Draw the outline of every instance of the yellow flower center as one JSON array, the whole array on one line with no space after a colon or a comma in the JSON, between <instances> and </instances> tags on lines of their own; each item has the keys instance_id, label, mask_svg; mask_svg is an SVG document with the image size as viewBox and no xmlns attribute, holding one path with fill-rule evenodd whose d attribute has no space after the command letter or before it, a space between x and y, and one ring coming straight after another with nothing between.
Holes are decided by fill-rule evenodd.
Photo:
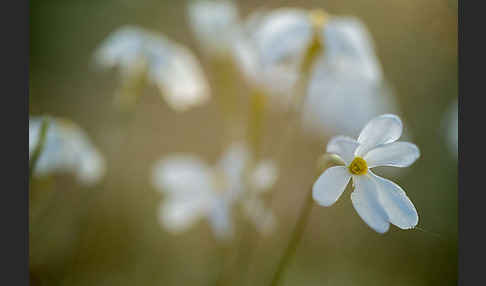
<instances>
[{"instance_id":1,"label":"yellow flower center","mask_svg":"<svg viewBox=\"0 0 486 286\"><path fill-rule=\"evenodd\" d=\"M358 175L362 175L367 173L368 167L366 162L363 158L359 157L355 157L354 159L349 166L349 171L353 174Z\"/></svg>"}]
</instances>

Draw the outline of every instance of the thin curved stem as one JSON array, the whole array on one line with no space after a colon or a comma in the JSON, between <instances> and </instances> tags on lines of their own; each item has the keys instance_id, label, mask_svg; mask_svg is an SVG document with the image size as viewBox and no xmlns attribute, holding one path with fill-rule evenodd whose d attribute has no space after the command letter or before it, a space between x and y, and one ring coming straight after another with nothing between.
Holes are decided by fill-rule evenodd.
<instances>
[{"instance_id":1,"label":"thin curved stem","mask_svg":"<svg viewBox=\"0 0 486 286\"><path fill-rule=\"evenodd\" d=\"M312 187L307 195L305 199L304 205L300 208L300 213L293 231L292 230L291 238L283 255L282 256L275 272L272 279L271 286L275 286L279 284L283 276L284 272L296 250L302 238L305 229L309 220L313 204L312 191Z\"/></svg>"}]
</instances>

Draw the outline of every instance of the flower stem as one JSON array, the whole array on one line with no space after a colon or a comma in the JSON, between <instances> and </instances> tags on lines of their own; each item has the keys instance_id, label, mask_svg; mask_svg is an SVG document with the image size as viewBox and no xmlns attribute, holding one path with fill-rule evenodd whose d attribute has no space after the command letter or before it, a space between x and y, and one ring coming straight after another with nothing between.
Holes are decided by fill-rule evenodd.
<instances>
[{"instance_id":1,"label":"flower stem","mask_svg":"<svg viewBox=\"0 0 486 286\"><path fill-rule=\"evenodd\" d=\"M49 119L46 117L44 117L41 123L39 138L38 144L37 145L34 150L32 156L29 161L29 182L31 182L33 172L36 166L44 147L47 135L47 131L49 126Z\"/></svg>"},{"instance_id":2,"label":"flower stem","mask_svg":"<svg viewBox=\"0 0 486 286\"><path fill-rule=\"evenodd\" d=\"M256 163L260 157L262 141L263 129L263 123L265 111L266 99L266 95L261 91L255 88L250 96L250 109L249 114L248 137L249 143L252 153L253 161Z\"/></svg>"},{"instance_id":3,"label":"flower stem","mask_svg":"<svg viewBox=\"0 0 486 286\"><path fill-rule=\"evenodd\" d=\"M289 263L297 248L302 238L305 229L307 225L312 208L313 204L312 191L312 187L306 196L304 204L301 208L296 224L292 233L291 238L283 255L281 258L276 270L272 279L271 286L275 286L279 283L283 276L284 271Z\"/></svg>"}]
</instances>

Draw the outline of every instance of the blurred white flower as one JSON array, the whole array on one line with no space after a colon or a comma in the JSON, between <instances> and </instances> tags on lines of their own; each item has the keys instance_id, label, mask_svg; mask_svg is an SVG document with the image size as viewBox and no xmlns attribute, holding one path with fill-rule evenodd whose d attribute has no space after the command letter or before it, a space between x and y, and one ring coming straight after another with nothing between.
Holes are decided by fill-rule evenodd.
<instances>
[{"instance_id":1,"label":"blurred white flower","mask_svg":"<svg viewBox=\"0 0 486 286\"><path fill-rule=\"evenodd\" d=\"M458 154L458 103L456 99L455 101L450 104L450 106L445 114L443 119L443 123L445 131L444 135L446 139L447 145L451 153L457 158Z\"/></svg>"},{"instance_id":2,"label":"blurred white flower","mask_svg":"<svg viewBox=\"0 0 486 286\"><path fill-rule=\"evenodd\" d=\"M105 173L105 162L100 152L93 146L88 137L83 130L73 123L64 119L54 118L48 117L49 123L44 144L38 159L34 168L34 176L39 177L43 177L55 173L73 173L81 183L88 185L92 185L98 182ZM39 144L42 117L33 116L29 118L29 160L38 144Z\"/></svg>"},{"instance_id":3,"label":"blurred white flower","mask_svg":"<svg viewBox=\"0 0 486 286\"><path fill-rule=\"evenodd\" d=\"M128 81L145 76L158 87L169 105L177 111L183 111L207 101L210 97L209 86L198 60L187 48L170 40L162 35L135 27L125 26L110 34L97 50L94 57L100 65L106 68L118 67L121 74L122 80Z\"/></svg>"},{"instance_id":4,"label":"blurred white flower","mask_svg":"<svg viewBox=\"0 0 486 286\"><path fill-rule=\"evenodd\" d=\"M318 66L314 74L310 84L307 96L302 108L302 126L308 133L320 136L342 134L349 134L355 136L359 134L362 122L366 122L381 114L390 112L395 113L399 113L399 108L395 97L391 89L383 82L354 77L352 75L344 73L340 74L328 73L325 66Z\"/></svg>"},{"instance_id":5,"label":"blurred white flower","mask_svg":"<svg viewBox=\"0 0 486 286\"><path fill-rule=\"evenodd\" d=\"M219 162L214 166L210 166L194 156L182 154L172 155L161 160L155 165L153 173L153 182L155 187L166 195L159 209L159 220L171 232L178 233L186 230L197 221L202 218L206 218L209 222L216 237L220 239L230 238L233 233L233 226L232 211L237 203L242 203L244 214L255 223L256 227L262 232L267 232L273 228L275 223L273 215L266 208L258 195L267 190L274 184L277 175L275 167L268 161L261 162L249 176L249 185L245 184L245 173L249 159L249 152L243 144L233 144L228 148Z\"/></svg>"},{"instance_id":6,"label":"blurred white flower","mask_svg":"<svg viewBox=\"0 0 486 286\"><path fill-rule=\"evenodd\" d=\"M238 10L234 2L227 0L214 1L206 0L196 0L190 2L188 6L188 16L190 27L199 42L206 53L213 55L228 55L231 49L234 33L239 21Z\"/></svg>"},{"instance_id":7,"label":"blurred white flower","mask_svg":"<svg viewBox=\"0 0 486 286\"><path fill-rule=\"evenodd\" d=\"M344 191L352 177L354 189L351 195L353 206L363 220L378 233L384 233L388 231L390 222L402 229L414 228L418 222L418 215L414 206L401 187L390 181L374 174L369 168L381 166L408 167L419 158L420 154L418 147L412 143L397 141L402 133L402 123L399 117L391 114L386 114L377 117L368 122L361 132L357 140L348 137L338 136L331 139L327 146L327 152L338 155L345 162L345 166L337 166L328 168L317 180L313 186L313 199L322 206L329 206L335 203Z\"/></svg>"},{"instance_id":8,"label":"blurred white flower","mask_svg":"<svg viewBox=\"0 0 486 286\"><path fill-rule=\"evenodd\" d=\"M288 103L287 99L291 94L291 89L294 85L298 77L298 69L293 64L282 64L276 63L272 65L268 64L263 57L262 53L259 52L259 45L262 37L266 36L260 33L262 23L267 13L266 11L262 10L253 13L242 23L238 26L238 30L235 33L232 49L233 56L237 65L241 71L247 82L252 88L263 91L268 95L276 95L280 103Z\"/></svg>"},{"instance_id":9,"label":"blurred white flower","mask_svg":"<svg viewBox=\"0 0 486 286\"><path fill-rule=\"evenodd\" d=\"M321 131L326 130L328 134L358 134L361 122L365 122L380 114L399 111L394 97L383 76L381 66L375 53L372 39L363 23L356 18L332 16L319 11L285 8L261 13L249 18L252 33L247 38L247 49L244 44L239 45L240 63L247 74L253 75L253 81L280 88L280 94L287 95L282 98L286 103L293 92L291 89L297 82L304 59L316 40L320 43L321 50L313 63L305 101L302 110L302 121L304 129L313 134L326 134ZM264 72L274 77L266 76Z\"/></svg>"}]
</instances>

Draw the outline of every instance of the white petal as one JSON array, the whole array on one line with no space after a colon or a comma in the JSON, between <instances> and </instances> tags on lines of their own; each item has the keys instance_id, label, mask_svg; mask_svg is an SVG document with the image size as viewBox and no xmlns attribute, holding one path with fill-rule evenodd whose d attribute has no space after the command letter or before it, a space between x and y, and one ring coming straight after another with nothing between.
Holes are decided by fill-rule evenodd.
<instances>
[{"instance_id":1,"label":"white petal","mask_svg":"<svg viewBox=\"0 0 486 286\"><path fill-rule=\"evenodd\" d=\"M326 51L325 55L329 65L333 67L335 72L343 72L349 75L358 76L366 80L377 81L382 79L381 67L378 59L375 54L373 42L371 36L362 22L355 18L349 17L332 17L325 26L324 31L324 35Z\"/></svg>"},{"instance_id":2,"label":"white petal","mask_svg":"<svg viewBox=\"0 0 486 286\"><path fill-rule=\"evenodd\" d=\"M308 12L304 10L283 8L275 10L268 14L262 22L261 28L258 32L258 36L259 50L262 54L262 59L267 63L276 63L286 61L299 60L307 49L312 37L312 26Z\"/></svg>"},{"instance_id":3,"label":"white petal","mask_svg":"<svg viewBox=\"0 0 486 286\"><path fill-rule=\"evenodd\" d=\"M81 183L92 184L98 182L104 174L104 158L92 143L86 133L78 126L74 123L68 120L57 118L50 118L44 145L35 167L34 174L40 177L54 173L71 173L77 175ZM35 133L31 136L37 135Z\"/></svg>"},{"instance_id":4,"label":"white petal","mask_svg":"<svg viewBox=\"0 0 486 286\"><path fill-rule=\"evenodd\" d=\"M413 204L400 186L391 181L378 176L370 172L371 175L376 182L380 201L386 212L391 223L403 229L409 229L415 227L418 222L418 214Z\"/></svg>"},{"instance_id":5,"label":"white petal","mask_svg":"<svg viewBox=\"0 0 486 286\"><path fill-rule=\"evenodd\" d=\"M456 98L450 105L443 118L442 123L444 125L445 137L447 141L450 152L457 157L458 153L458 103Z\"/></svg>"},{"instance_id":6,"label":"white petal","mask_svg":"<svg viewBox=\"0 0 486 286\"><path fill-rule=\"evenodd\" d=\"M169 105L177 111L184 111L195 106L202 104L208 101L210 97L209 85L199 62L190 50L180 45L173 43L170 57L160 62L153 61L150 63L149 76L161 90L164 97Z\"/></svg>"},{"instance_id":7,"label":"white petal","mask_svg":"<svg viewBox=\"0 0 486 286\"><path fill-rule=\"evenodd\" d=\"M363 175L361 176L353 176L353 181L355 188L351 195L352 203L355 209L366 224L378 233L385 233L389 228L388 216L379 199L377 190L377 186L374 180L369 175Z\"/></svg>"},{"instance_id":8,"label":"white petal","mask_svg":"<svg viewBox=\"0 0 486 286\"><path fill-rule=\"evenodd\" d=\"M145 31L137 27L129 26L124 26L111 33L101 44L97 49L95 53L95 59L100 66L108 68L119 65L125 68L130 68L130 66L135 65L142 55L141 53L145 36Z\"/></svg>"},{"instance_id":9,"label":"white petal","mask_svg":"<svg viewBox=\"0 0 486 286\"><path fill-rule=\"evenodd\" d=\"M243 175L249 159L250 154L245 144L241 142L234 142L226 149L222 157L218 163L218 168L223 171L228 181L231 186L241 185L242 183Z\"/></svg>"},{"instance_id":10,"label":"white petal","mask_svg":"<svg viewBox=\"0 0 486 286\"><path fill-rule=\"evenodd\" d=\"M214 198L212 205L210 210L208 219L211 226L215 235L219 239L227 239L233 235L233 226L231 216L231 207L232 201L226 196L220 196Z\"/></svg>"},{"instance_id":11,"label":"white petal","mask_svg":"<svg viewBox=\"0 0 486 286\"><path fill-rule=\"evenodd\" d=\"M323 206L329 206L335 203L343 192L351 177L351 174L345 166L336 166L327 169L316 181L313 186L313 192L312 194L315 201L319 204Z\"/></svg>"},{"instance_id":12,"label":"white petal","mask_svg":"<svg viewBox=\"0 0 486 286\"><path fill-rule=\"evenodd\" d=\"M399 111L397 107L396 100L392 91L383 81L375 81L359 76L355 75L348 71L338 71L326 61L317 61L311 80L307 97L303 107L303 123L305 130L313 134L345 134L354 138L358 137L364 123L383 113L396 113Z\"/></svg>"},{"instance_id":13,"label":"white petal","mask_svg":"<svg viewBox=\"0 0 486 286\"><path fill-rule=\"evenodd\" d=\"M80 154L80 158L78 174L78 179L83 183L87 185L92 185L99 181L106 172L106 164L104 159L99 152L95 149L88 149Z\"/></svg>"},{"instance_id":14,"label":"white petal","mask_svg":"<svg viewBox=\"0 0 486 286\"><path fill-rule=\"evenodd\" d=\"M211 170L209 166L194 156L180 154L182 155L172 155L162 159L154 165L152 181L157 190L162 192L181 195L202 193L200 192L208 193L212 192Z\"/></svg>"},{"instance_id":15,"label":"white petal","mask_svg":"<svg viewBox=\"0 0 486 286\"><path fill-rule=\"evenodd\" d=\"M222 54L227 52L231 47L232 32L238 23L238 10L235 4L231 1L211 1L199 0L197 1L191 1L188 7L188 14L190 27L198 40L207 53L216 54Z\"/></svg>"},{"instance_id":16,"label":"white petal","mask_svg":"<svg viewBox=\"0 0 486 286\"><path fill-rule=\"evenodd\" d=\"M41 127L42 119L42 117L34 116L30 116L29 119L29 159L33 152L37 146L39 140Z\"/></svg>"},{"instance_id":17,"label":"white petal","mask_svg":"<svg viewBox=\"0 0 486 286\"><path fill-rule=\"evenodd\" d=\"M395 142L391 143L382 145L370 150L364 157L364 158L367 163L369 168L381 166L405 167L409 166L417 160L420 156L420 151L416 145L408 142Z\"/></svg>"},{"instance_id":18,"label":"white petal","mask_svg":"<svg viewBox=\"0 0 486 286\"><path fill-rule=\"evenodd\" d=\"M250 180L253 189L257 191L264 192L270 189L275 183L277 179L278 175L278 171L276 166L273 161L266 160L259 163L255 168L251 175Z\"/></svg>"},{"instance_id":19,"label":"white petal","mask_svg":"<svg viewBox=\"0 0 486 286\"><path fill-rule=\"evenodd\" d=\"M207 207L206 202L202 200L195 200L173 199L169 198L162 203L159 208L159 217L160 223L170 231L174 233L178 233L186 230L200 218L204 214Z\"/></svg>"},{"instance_id":20,"label":"white petal","mask_svg":"<svg viewBox=\"0 0 486 286\"><path fill-rule=\"evenodd\" d=\"M343 136L337 136L332 138L329 142L327 146L327 152L336 154L342 158L348 166L354 158L354 154L355 150L359 145L357 141L351 138Z\"/></svg>"},{"instance_id":21,"label":"white petal","mask_svg":"<svg viewBox=\"0 0 486 286\"><path fill-rule=\"evenodd\" d=\"M365 155L367 151L379 145L393 142L400 138L403 129L401 120L398 116L391 114L386 114L376 117L368 122L361 132L359 136L358 141L360 144L356 151L356 155L361 157Z\"/></svg>"}]
</instances>

